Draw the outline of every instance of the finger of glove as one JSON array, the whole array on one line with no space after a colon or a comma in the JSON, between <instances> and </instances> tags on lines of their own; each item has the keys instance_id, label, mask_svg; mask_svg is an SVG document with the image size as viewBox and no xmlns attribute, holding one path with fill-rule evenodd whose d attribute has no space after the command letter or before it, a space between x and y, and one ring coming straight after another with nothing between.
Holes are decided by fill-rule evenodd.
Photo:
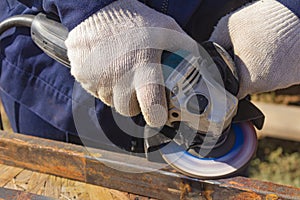
<instances>
[{"instance_id":1,"label":"finger of glove","mask_svg":"<svg viewBox=\"0 0 300 200\"><path fill-rule=\"evenodd\" d=\"M114 107L113 102L113 93L112 88L108 87L98 87L97 89L97 93L96 97L100 99L103 103L109 106Z\"/></svg>"},{"instance_id":2,"label":"finger of glove","mask_svg":"<svg viewBox=\"0 0 300 200\"><path fill-rule=\"evenodd\" d=\"M116 111L121 114L125 116L129 116L129 117L138 115L141 111L137 100L136 93L134 90L128 90L127 88L126 92L120 92L114 91L114 106Z\"/></svg>"},{"instance_id":3,"label":"finger of glove","mask_svg":"<svg viewBox=\"0 0 300 200\"><path fill-rule=\"evenodd\" d=\"M166 122L168 117L166 95L163 77L162 74L162 70L160 64L154 63L150 64L150 63L143 67L139 68L135 74L134 82L136 90L137 97L141 111L147 124L152 127L159 127L163 126Z\"/></svg>"},{"instance_id":4,"label":"finger of glove","mask_svg":"<svg viewBox=\"0 0 300 200\"><path fill-rule=\"evenodd\" d=\"M141 112L139 107L137 98L135 90L133 83L134 71L132 70L130 71L129 71L120 78L117 82L113 88L113 104L117 112L125 116L135 116L137 115Z\"/></svg>"},{"instance_id":5,"label":"finger of glove","mask_svg":"<svg viewBox=\"0 0 300 200\"><path fill-rule=\"evenodd\" d=\"M92 73L93 71L93 69L89 66L95 66L90 64L85 64L86 62L84 61L80 61L80 65L78 63L72 64L71 73L74 77L81 85L86 91L95 97L99 98L97 89L98 90L97 86L99 81L98 81L96 73ZM106 89L105 91L109 93L108 89L107 91ZM84 60L84 56L80 55L82 56ZM81 64L81 63L85 63L83 64Z\"/></svg>"},{"instance_id":6,"label":"finger of glove","mask_svg":"<svg viewBox=\"0 0 300 200\"><path fill-rule=\"evenodd\" d=\"M117 106L116 110L122 114L128 116L132 116L131 112L127 111L123 108L125 103L124 101L130 102L129 100L132 92L133 91L132 86L132 76L133 71L129 69L132 68L132 63L131 58L135 56L130 52L120 57L116 57L109 62L104 66L102 63L100 68L99 66L97 71L102 73L100 74L98 73L97 97L106 104L113 107Z\"/></svg>"}]
</instances>

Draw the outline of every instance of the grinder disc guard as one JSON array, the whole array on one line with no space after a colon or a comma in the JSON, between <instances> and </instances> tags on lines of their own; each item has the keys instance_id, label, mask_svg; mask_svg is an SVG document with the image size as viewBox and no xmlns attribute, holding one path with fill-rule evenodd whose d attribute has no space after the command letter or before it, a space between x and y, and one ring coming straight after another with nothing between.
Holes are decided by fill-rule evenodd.
<instances>
[{"instance_id":1,"label":"grinder disc guard","mask_svg":"<svg viewBox=\"0 0 300 200\"><path fill-rule=\"evenodd\" d=\"M233 130L231 134L235 134L235 139L233 147L227 153L224 149L224 154L218 157L214 158L201 158L191 154L186 151L185 149L174 142L172 142L165 147L160 150L163 158L167 163L179 171L186 175L194 177L211 179L214 178L219 178L235 174L241 169L248 164L254 154L256 150L257 144L257 139L255 130L253 126L250 122L244 122L240 123L231 125ZM222 147L223 146L219 147L219 151L222 151Z\"/></svg>"}]
</instances>

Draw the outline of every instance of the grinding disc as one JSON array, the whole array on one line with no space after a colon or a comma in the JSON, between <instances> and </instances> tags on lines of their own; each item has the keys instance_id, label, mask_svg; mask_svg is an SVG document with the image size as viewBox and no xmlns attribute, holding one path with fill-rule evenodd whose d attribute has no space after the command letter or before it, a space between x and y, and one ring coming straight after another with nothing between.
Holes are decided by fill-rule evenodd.
<instances>
[{"instance_id":1,"label":"grinding disc","mask_svg":"<svg viewBox=\"0 0 300 200\"><path fill-rule=\"evenodd\" d=\"M164 160L170 165L182 173L189 176L200 178L211 179L225 177L231 175L235 173L240 169L247 165L255 153L257 146L257 138L255 130L250 122L242 122L244 123L235 124L232 126L235 137L235 141L232 149L223 155L219 157L215 158L200 158L193 155L189 153L184 149L174 142L173 142L166 146L166 148L162 148L160 151Z\"/></svg>"}]
</instances>

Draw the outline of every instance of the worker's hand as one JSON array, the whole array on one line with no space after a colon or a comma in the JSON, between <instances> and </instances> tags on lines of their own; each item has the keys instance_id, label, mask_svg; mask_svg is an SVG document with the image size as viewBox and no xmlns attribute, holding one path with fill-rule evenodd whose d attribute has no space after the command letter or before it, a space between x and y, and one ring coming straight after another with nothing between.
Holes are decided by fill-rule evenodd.
<instances>
[{"instance_id":1,"label":"worker's hand","mask_svg":"<svg viewBox=\"0 0 300 200\"><path fill-rule=\"evenodd\" d=\"M71 62L71 73L81 84L86 90L109 106L113 106L118 112L126 116L134 116L142 112L147 124L154 127L158 127L164 125L168 116L165 89L160 62L163 49L174 50L180 49L180 44L176 45L174 41L170 40L163 30L171 30L181 34L184 33L177 23L171 18L154 10L135 0L119 0L109 5L87 19L72 30L69 35L66 44L68 51L68 55ZM160 29L162 30L162 34L158 34ZM158 44L161 48L156 48Z\"/></svg>"},{"instance_id":2,"label":"worker's hand","mask_svg":"<svg viewBox=\"0 0 300 200\"><path fill-rule=\"evenodd\" d=\"M292 11L276 0L263 0L247 5L239 10L224 17L220 20L211 36L210 40L218 43L227 49L233 48L235 56L235 61L239 73L240 83L240 89L238 97L241 98L249 94L265 92L287 87L291 85L300 83L300 20ZM296 9L300 9L299 2L295 2Z\"/></svg>"}]
</instances>

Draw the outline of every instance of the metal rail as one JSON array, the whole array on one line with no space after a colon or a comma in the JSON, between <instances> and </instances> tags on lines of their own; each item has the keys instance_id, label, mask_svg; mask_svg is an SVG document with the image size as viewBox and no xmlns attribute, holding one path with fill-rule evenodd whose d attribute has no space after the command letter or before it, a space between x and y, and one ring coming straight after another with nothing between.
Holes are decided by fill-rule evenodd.
<instances>
[{"instance_id":1,"label":"metal rail","mask_svg":"<svg viewBox=\"0 0 300 200\"><path fill-rule=\"evenodd\" d=\"M142 173L128 173L120 171L110 167L111 163L120 168L127 165L126 159L134 159L127 155L119 154L102 150L94 149L87 152L85 148L81 146L48 140L19 134L13 134L4 132L0 132L0 163L25 168L32 170L76 180L88 183L131 193L161 199L230 199L234 200L241 199L245 200L249 199L300 199L300 188L291 187L239 177L217 180L201 180L187 177L170 169L157 170L152 172ZM144 158L136 157L136 161L140 163L146 162ZM117 157L122 157L123 162L112 162ZM129 166L134 170L140 170L141 166ZM147 166L148 168L155 167L155 162L152 166ZM103 155L108 155L109 159L103 157Z\"/></svg>"}]
</instances>

